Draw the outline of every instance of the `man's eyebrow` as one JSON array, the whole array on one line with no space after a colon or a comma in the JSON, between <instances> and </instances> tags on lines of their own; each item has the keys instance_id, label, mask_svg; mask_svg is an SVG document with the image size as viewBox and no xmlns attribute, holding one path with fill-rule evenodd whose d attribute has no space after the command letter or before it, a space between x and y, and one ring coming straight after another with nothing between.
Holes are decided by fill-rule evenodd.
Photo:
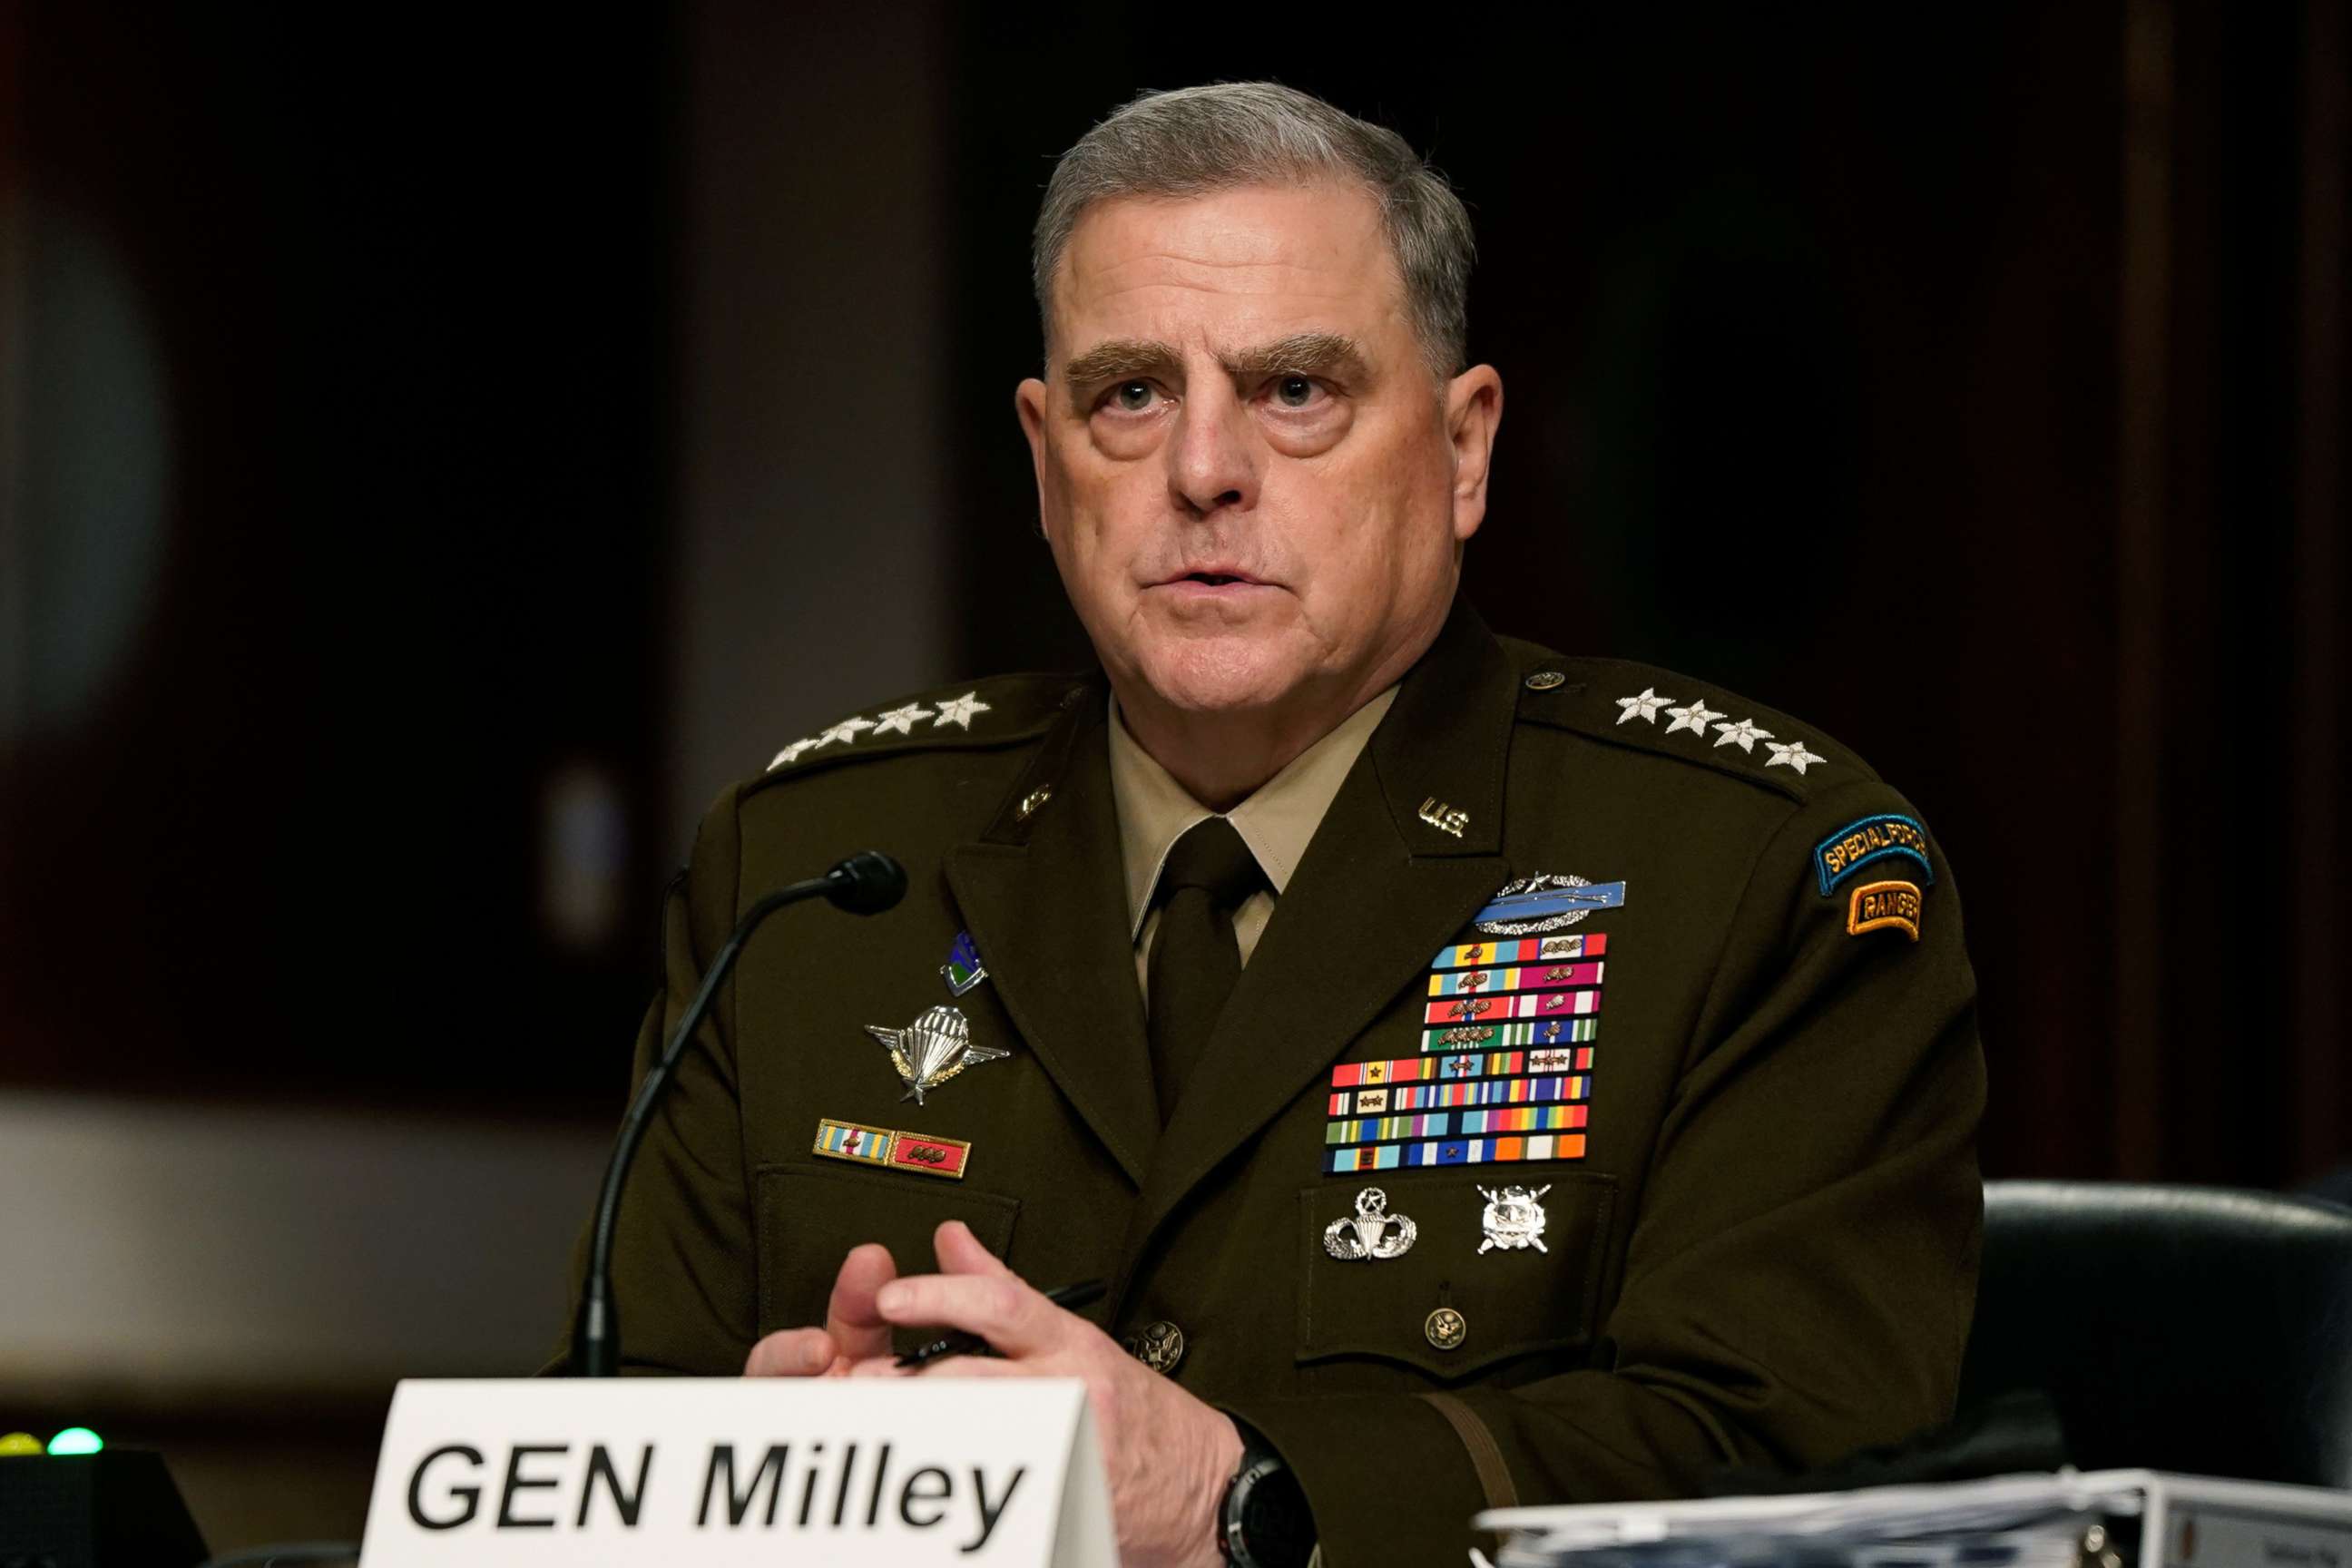
<instances>
[{"instance_id":1,"label":"man's eyebrow","mask_svg":"<svg viewBox=\"0 0 2352 1568\"><path fill-rule=\"evenodd\" d=\"M1237 381L1251 381L1279 374L1328 376L1344 381L1363 379L1367 369L1365 358L1355 341L1342 334L1308 331L1221 357L1221 364Z\"/></svg>"},{"instance_id":2,"label":"man's eyebrow","mask_svg":"<svg viewBox=\"0 0 2352 1568\"><path fill-rule=\"evenodd\" d=\"M1069 361L1063 369L1066 381L1076 391L1101 383L1149 377L1172 378L1181 367L1181 358L1170 344L1142 340L1112 340L1098 343Z\"/></svg>"},{"instance_id":3,"label":"man's eyebrow","mask_svg":"<svg viewBox=\"0 0 2352 1568\"><path fill-rule=\"evenodd\" d=\"M1360 381L1368 376L1367 362L1356 341L1343 334L1325 331L1306 331L1221 355L1220 367L1238 384L1285 374L1330 377L1341 381ZM1181 357L1170 343L1143 340L1112 340L1097 344L1066 363L1063 374L1075 399L1083 404L1087 391L1093 386L1143 378L1178 379L1181 371Z\"/></svg>"}]
</instances>

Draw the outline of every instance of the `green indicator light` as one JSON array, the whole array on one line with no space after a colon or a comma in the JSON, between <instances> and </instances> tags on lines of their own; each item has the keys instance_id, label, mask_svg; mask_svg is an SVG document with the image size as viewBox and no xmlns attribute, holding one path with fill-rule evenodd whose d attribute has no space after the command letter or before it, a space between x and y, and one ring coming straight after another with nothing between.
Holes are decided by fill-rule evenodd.
<instances>
[{"instance_id":1,"label":"green indicator light","mask_svg":"<svg viewBox=\"0 0 2352 1568\"><path fill-rule=\"evenodd\" d=\"M76 1426L58 1431L51 1439L47 1447L47 1455L54 1457L90 1455L101 1451L104 1445L98 1434L87 1427Z\"/></svg>"}]
</instances>

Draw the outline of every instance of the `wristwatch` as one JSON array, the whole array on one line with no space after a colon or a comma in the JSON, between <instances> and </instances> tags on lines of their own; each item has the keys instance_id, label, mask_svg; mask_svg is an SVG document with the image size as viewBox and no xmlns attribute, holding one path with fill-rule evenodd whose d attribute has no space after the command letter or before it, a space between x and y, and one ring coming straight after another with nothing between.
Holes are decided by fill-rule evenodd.
<instances>
[{"instance_id":1,"label":"wristwatch","mask_svg":"<svg viewBox=\"0 0 2352 1568\"><path fill-rule=\"evenodd\" d=\"M1307 1568L1317 1541L1311 1512L1297 1479L1276 1452L1256 1433L1237 1422L1245 1446L1239 1469L1229 1482L1219 1511L1217 1539L1222 1556L1235 1568Z\"/></svg>"}]
</instances>

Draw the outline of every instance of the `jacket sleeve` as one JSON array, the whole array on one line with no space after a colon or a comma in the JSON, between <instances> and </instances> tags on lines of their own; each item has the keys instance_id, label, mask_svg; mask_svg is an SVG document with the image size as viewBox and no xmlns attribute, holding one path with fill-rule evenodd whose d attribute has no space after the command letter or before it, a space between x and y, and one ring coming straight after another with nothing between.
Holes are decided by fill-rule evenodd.
<instances>
[{"instance_id":1,"label":"jacket sleeve","mask_svg":"<svg viewBox=\"0 0 2352 1568\"><path fill-rule=\"evenodd\" d=\"M617 1220L614 1256L614 1298L625 1373L708 1375L738 1374L756 1334L755 1258L733 1053L734 988L730 978L678 1065L632 1165ZM664 985L640 1026L631 1078L632 1096L674 1033L701 981L704 960L722 944L734 921L739 879L734 798L731 791L705 816L688 868L674 881L665 900L662 928ZM588 1237L584 1229L572 1258L573 1307L586 1266ZM571 1318L568 1313L555 1359L545 1371L560 1371L570 1360Z\"/></svg>"},{"instance_id":2,"label":"jacket sleeve","mask_svg":"<svg viewBox=\"0 0 2352 1568\"><path fill-rule=\"evenodd\" d=\"M1620 1289L1605 1315L1592 1366L1508 1388L1475 1384L1444 1394L1265 1400L1234 1406L1301 1477L1331 1567L1459 1556L1466 1518L1482 1507L1686 1495L1723 1464L1809 1467L1948 1419L1973 1305L1982 1205L1975 1142L1985 1093L1970 972L1948 868L1931 847L1931 868L1891 855L1822 889L1815 847L1866 816L1916 813L1885 785L1857 782L1801 805L1761 850L1738 904L1645 1173ZM1848 933L1853 892L1881 880L1908 880L1925 892L1916 942L1898 925Z\"/></svg>"}]
</instances>

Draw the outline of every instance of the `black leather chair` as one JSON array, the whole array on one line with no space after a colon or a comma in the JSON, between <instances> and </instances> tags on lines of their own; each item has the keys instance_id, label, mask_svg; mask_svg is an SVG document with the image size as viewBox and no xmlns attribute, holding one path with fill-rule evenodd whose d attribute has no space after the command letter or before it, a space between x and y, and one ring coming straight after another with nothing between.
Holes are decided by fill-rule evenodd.
<instances>
[{"instance_id":1,"label":"black leather chair","mask_svg":"<svg viewBox=\"0 0 2352 1568\"><path fill-rule=\"evenodd\" d=\"M1963 1373L1962 1409L2015 1389L2044 1390L2055 1404L2074 1463L2087 1468L2130 1466L2292 1483L2352 1488L2352 1211L2328 1203L2263 1193L2153 1184L2014 1181L1987 1183L1983 1281Z\"/></svg>"}]
</instances>

